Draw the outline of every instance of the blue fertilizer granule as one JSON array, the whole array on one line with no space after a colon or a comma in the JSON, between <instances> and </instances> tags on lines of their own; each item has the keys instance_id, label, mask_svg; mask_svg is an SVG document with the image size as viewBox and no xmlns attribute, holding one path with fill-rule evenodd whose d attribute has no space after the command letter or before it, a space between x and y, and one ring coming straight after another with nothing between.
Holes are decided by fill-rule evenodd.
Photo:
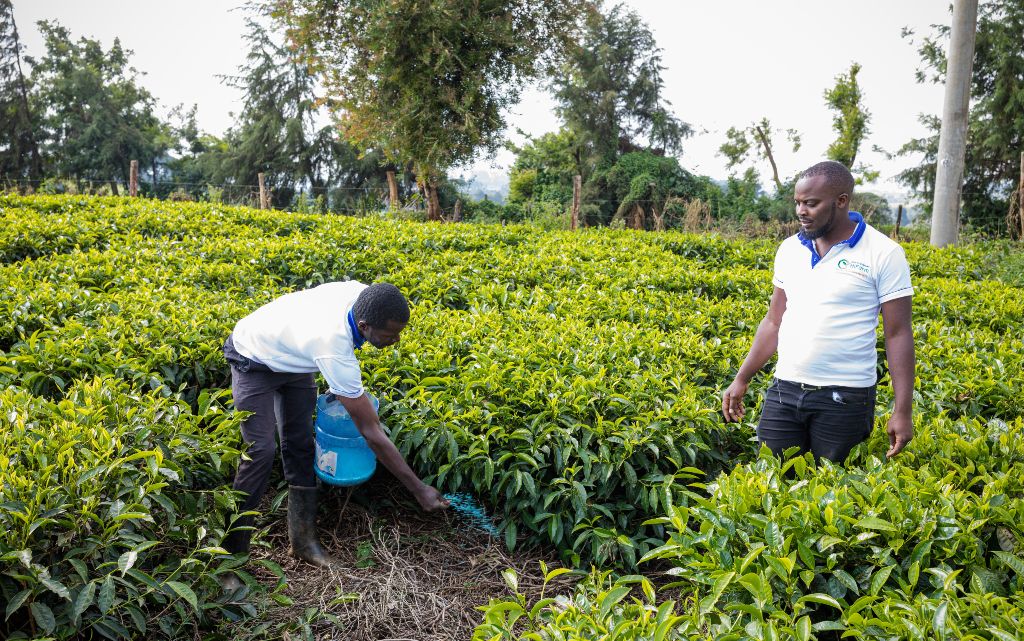
<instances>
[{"instance_id":1,"label":"blue fertilizer granule","mask_svg":"<svg viewBox=\"0 0 1024 641\"><path fill-rule=\"evenodd\" d=\"M451 509L472 527L495 537L499 536L499 531L484 508L475 497L465 493L452 493L443 495L443 498L449 501Z\"/></svg>"}]
</instances>

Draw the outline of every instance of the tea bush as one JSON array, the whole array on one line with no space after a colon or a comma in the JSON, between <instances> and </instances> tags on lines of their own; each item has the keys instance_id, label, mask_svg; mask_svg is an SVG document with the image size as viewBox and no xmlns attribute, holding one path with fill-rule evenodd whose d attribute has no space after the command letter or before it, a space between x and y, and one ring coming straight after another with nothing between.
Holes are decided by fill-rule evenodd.
<instances>
[{"instance_id":1,"label":"tea bush","mask_svg":"<svg viewBox=\"0 0 1024 641\"><path fill-rule=\"evenodd\" d=\"M205 204L90 197L0 197L0 376L5 466L0 467L0 586L6 618L3 635L72 637L87 629L106 637L173 636L189 622L215 627L254 606L221 598L212 577L226 567L216 548L233 500L225 485L238 454L237 418L220 408L229 374L219 348L236 319L282 293L334 280L392 281L413 302L413 320L397 347L363 353L365 384L383 398L382 414L394 440L420 474L446 491L473 493L495 511L506 545L554 544L570 565L600 567L576 594L539 605L499 599L486 606L481 636L531 634L560 639L558 629L591 639L627 630L636 638L827 636L833 628L872 638L1020 634L1008 624L1020 611L1021 424L1024 288L994 264L1009 248L976 245L941 251L907 244L916 290L913 320L918 353L917 437L897 462L881 463L886 439L880 428L845 470L757 458L752 422L726 427L718 416L719 395L747 351L770 295L774 240L735 240L681 233L643 234L627 231L544 232L521 226L447 225L270 212ZM609 576L608 569L632 571L671 569L676 586L656 591L650 579ZM880 366L879 425L891 404L887 372ZM747 404L754 418L761 400L753 389Z\"/></svg>"}]
</instances>

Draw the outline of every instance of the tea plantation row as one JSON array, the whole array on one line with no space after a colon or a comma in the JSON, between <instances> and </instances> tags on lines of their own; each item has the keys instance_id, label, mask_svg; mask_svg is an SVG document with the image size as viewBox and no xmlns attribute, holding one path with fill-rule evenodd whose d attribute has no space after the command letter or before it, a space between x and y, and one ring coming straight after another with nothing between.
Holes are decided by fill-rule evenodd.
<instances>
[{"instance_id":1,"label":"tea plantation row","mask_svg":"<svg viewBox=\"0 0 1024 641\"><path fill-rule=\"evenodd\" d=\"M799 460L787 477L774 460L757 458L750 424L728 428L717 415L718 395L737 367L766 308L774 243L686 235L599 231L549 234L523 227L441 226L378 220L293 215L213 206L95 198L1 196L0 211L0 583L5 635L70 637L87 628L110 638L137 636L176 638L197 624L211 627L252 613L252 604L231 602L218 593L216 574L230 567L217 546L235 499L225 485L238 456L237 418L226 408L227 367L218 348L237 318L283 292L345 278L396 283L414 302L413 321L398 347L362 354L367 386L383 396L382 417L415 468L443 490L474 492L498 513L508 545L539 542L557 546L569 565L628 568L672 568L680 585L656 589L647 580L596 578L568 600L538 605L496 600L487 610L478 637L573 638L599 638L585 626L620 628L625 638L673 638L812 637L842 627L864 637L962 636L964 620L984 638L1016 638L1021 598L1022 431L1024 289L989 279L989 253L979 246L944 251L908 246L915 282L918 438L898 462L880 463L882 433L845 469L816 469Z\"/></svg>"}]
</instances>

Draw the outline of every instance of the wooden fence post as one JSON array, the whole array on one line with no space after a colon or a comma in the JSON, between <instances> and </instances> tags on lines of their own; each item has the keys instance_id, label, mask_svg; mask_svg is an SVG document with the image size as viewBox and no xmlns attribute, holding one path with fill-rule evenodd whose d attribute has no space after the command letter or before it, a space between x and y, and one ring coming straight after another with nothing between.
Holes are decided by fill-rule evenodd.
<instances>
[{"instance_id":1,"label":"wooden fence post","mask_svg":"<svg viewBox=\"0 0 1024 641\"><path fill-rule=\"evenodd\" d=\"M265 176L263 172L259 172L258 175L259 197L260 209L269 209L269 199L265 184Z\"/></svg>"},{"instance_id":2,"label":"wooden fence post","mask_svg":"<svg viewBox=\"0 0 1024 641\"><path fill-rule=\"evenodd\" d=\"M903 211L904 207L902 203L898 206L898 210L896 222L893 238L897 240L899 239L899 233L901 225L903 215Z\"/></svg>"},{"instance_id":3,"label":"wooden fence post","mask_svg":"<svg viewBox=\"0 0 1024 641\"><path fill-rule=\"evenodd\" d=\"M582 180L580 175L575 175L573 181L573 195L570 224L570 229L576 231L579 226L580 202L581 198Z\"/></svg>"},{"instance_id":4,"label":"wooden fence post","mask_svg":"<svg viewBox=\"0 0 1024 641\"><path fill-rule=\"evenodd\" d=\"M400 207L399 198L399 192L394 170L388 170L386 173L389 190L389 209L396 210Z\"/></svg>"},{"instance_id":5,"label":"wooden fence post","mask_svg":"<svg viewBox=\"0 0 1024 641\"><path fill-rule=\"evenodd\" d=\"M129 197L137 197L138 193L138 160L130 160L130 167L129 195Z\"/></svg>"}]
</instances>

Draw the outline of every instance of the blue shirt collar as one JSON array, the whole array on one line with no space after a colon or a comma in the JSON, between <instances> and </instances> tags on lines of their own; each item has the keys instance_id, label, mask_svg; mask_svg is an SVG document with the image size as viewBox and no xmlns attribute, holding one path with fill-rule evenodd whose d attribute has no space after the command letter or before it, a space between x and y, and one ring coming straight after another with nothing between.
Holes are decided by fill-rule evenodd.
<instances>
[{"instance_id":1,"label":"blue shirt collar","mask_svg":"<svg viewBox=\"0 0 1024 641\"><path fill-rule=\"evenodd\" d=\"M866 224L861 214L855 211L849 211L848 215L851 221L855 222L857 226L851 236L846 240L838 242L836 246L846 244L851 248L855 247L864 234L866 228ZM822 258L818 254L815 246L813 240L809 239L802 232L798 232L798 238L802 245L809 249L811 256L811 268L815 267Z\"/></svg>"},{"instance_id":2,"label":"blue shirt collar","mask_svg":"<svg viewBox=\"0 0 1024 641\"><path fill-rule=\"evenodd\" d=\"M351 330L354 349L359 349L366 341L366 340L359 331L355 320L353 311L350 309L347 315L347 320Z\"/></svg>"}]
</instances>

